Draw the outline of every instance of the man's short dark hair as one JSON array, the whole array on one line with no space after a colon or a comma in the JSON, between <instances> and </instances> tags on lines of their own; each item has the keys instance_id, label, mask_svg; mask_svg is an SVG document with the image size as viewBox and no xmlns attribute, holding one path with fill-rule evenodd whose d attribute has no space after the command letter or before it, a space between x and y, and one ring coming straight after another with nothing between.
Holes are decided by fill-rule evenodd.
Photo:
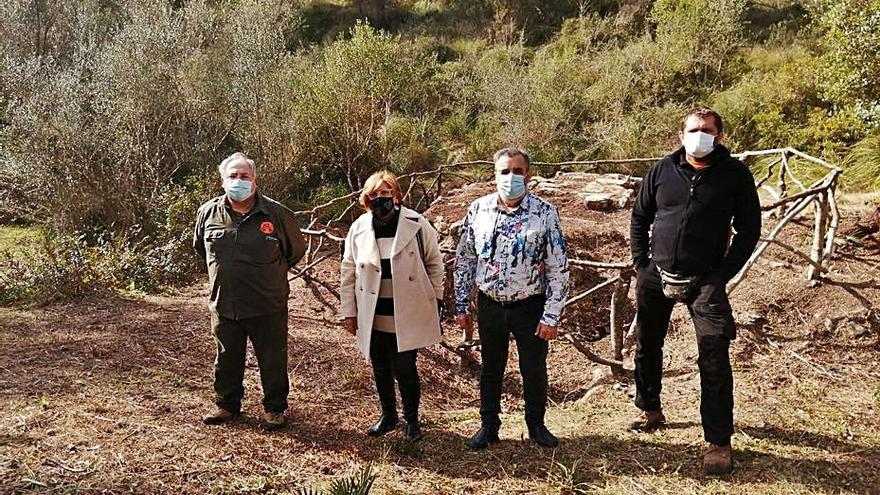
<instances>
[{"instance_id":1,"label":"man's short dark hair","mask_svg":"<svg viewBox=\"0 0 880 495\"><path fill-rule=\"evenodd\" d=\"M702 119L712 117L714 121L719 134L723 132L723 121L721 116L715 111L708 107L701 106L689 110L682 120L681 122L680 131L684 131L686 123L689 117L696 116Z\"/></svg>"},{"instance_id":2,"label":"man's short dark hair","mask_svg":"<svg viewBox=\"0 0 880 495\"><path fill-rule=\"evenodd\" d=\"M518 156L522 156L525 162L527 170L530 168L531 160L527 152L521 148L511 147L506 147L508 148L503 148L495 152L493 158L493 163L495 163L502 157L506 156L512 158Z\"/></svg>"}]
</instances>

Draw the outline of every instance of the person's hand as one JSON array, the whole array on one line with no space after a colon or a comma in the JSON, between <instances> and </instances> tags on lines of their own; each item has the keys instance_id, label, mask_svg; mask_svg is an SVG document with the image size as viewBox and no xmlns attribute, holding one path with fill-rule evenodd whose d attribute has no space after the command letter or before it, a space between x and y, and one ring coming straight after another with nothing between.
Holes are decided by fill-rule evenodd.
<instances>
[{"instance_id":1,"label":"person's hand","mask_svg":"<svg viewBox=\"0 0 880 495\"><path fill-rule=\"evenodd\" d=\"M473 337L473 320L471 314L461 314L457 316L457 320L459 327L463 330L464 334L464 340L468 342L472 341Z\"/></svg>"},{"instance_id":2,"label":"person's hand","mask_svg":"<svg viewBox=\"0 0 880 495\"><path fill-rule=\"evenodd\" d=\"M535 335L544 340L550 341L556 338L558 334L558 326L551 326L543 323L539 323Z\"/></svg>"},{"instance_id":3,"label":"person's hand","mask_svg":"<svg viewBox=\"0 0 880 495\"><path fill-rule=\"evenodd\" d=\"M357 325L357 317L346 317L344 320L344 324L346 331L352 335L356 335L358 326Z\"/></svg>"}]
</instances>

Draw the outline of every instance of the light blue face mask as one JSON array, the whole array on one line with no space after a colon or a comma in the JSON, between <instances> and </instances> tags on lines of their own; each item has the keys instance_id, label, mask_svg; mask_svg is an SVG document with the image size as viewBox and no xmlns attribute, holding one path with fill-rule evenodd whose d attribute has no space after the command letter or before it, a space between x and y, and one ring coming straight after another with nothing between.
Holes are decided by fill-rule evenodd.
<instances>
[{"instance_id":1,"label":"light blue face mask","mask_svg":"<svg viewBox=\"0 0 880 495\"><path fill-rule=\"evenodd\" d=\"M496 181L497 189L502 199L506 201L519 199L525 195L526 189L525 180L524 176L510 173L504 175L496 174Z\"/></svg>"},{"instance_id":2,"label":"light blue face mask","mask_svg":"<svg viewBox=\"0 0 880 495\"><path fill-rule=\"evenodd\" d=\"M247 200L252 194L253 182L241 179L230 179L225 182L224 188L228 197L234 201L238 201L239 202Z\"/></svg>"}]
</instances>

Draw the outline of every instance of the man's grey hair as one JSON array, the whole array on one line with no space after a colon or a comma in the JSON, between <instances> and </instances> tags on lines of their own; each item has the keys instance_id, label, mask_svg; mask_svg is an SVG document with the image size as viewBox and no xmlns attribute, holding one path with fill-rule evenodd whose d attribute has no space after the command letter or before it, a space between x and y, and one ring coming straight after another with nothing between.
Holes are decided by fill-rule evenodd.
<instances>
[{"instance_id":1,"label":"man's grey hair","mask_svg":"<svg viewBox=\"0 0 880 495\"><path fill-rule=\"evenodd\" d=\"M256 176L256 169L255 162L244 153L242 152L236 152L226 158L218 165L218 170L222 177L225 173L227 166L232 163L242 159L248 164L251 171Z\"/></svg>"},{"instance_id":2,"label":"man's grey hair","mask_svg":"<svg viewBox=\"0 0 880 495\"><path fill-rule=\"evenodd\" d=\"M512 147L506 147L508 148L503 148L495 152L493 158L493 163L495 163L502 157L511 157L522 156L526 164L526 169L530 168L531 162L530 157L526 151L520 148Z\"/></svg>"}]
</instances>

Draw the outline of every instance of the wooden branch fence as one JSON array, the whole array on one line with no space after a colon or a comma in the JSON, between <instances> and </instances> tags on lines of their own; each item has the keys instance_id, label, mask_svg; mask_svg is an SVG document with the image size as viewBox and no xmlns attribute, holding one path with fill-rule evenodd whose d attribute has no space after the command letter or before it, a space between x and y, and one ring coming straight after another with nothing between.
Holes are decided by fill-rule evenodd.
<instances>
[{"instance_id":1,"label":"wooden branch fence","mask_svg":"<svg viewBox=\"0 0 880 495\"><path fill-rule=\"evenodd\" d=\"M842 169L790 147L738 153L733 156L747 163L760 160L762 172L755 185L759 192L770 198L770 202L761 206L766 226L770 218L778 219L761 238L758 245L742 269L728 284L728 294L735 289L769 246L774 244L800 257L807 265L806 277L813 285L820 280L835 249L834 240L840 217L837 201L837 186ZM610 367L614 375L629 373L624 367L624 353L633 343L637 326L636 318L625 323L622 316L629 299L630 287L635 274L629 261L600 261L568 259L574 268L598 270L608 275L603 282L574 294L565 302L567 308L597 292L608 291L609 297L610 358L595 352L571 332L563 332L560 336L591 361ZM291 279L301 277L322 286L338 298L339 294L326 282L310 275L310 271L334 253L320 255L328 241L338 245L344 241L344 226L356 207L360 191L332 199L310 209L295 212L302 218L308 218L307 226L301 231L309 238L304 267L292 275ZM398 177L404 196L416 210L423 211L442 199L444 180L456 177L471 181L455 170L468 167L493 165L491 161L477 160L444 164L432 170L409 173ZM813 238L810 253L803 253L778 239L780 231L812 205L813 209ZM655 163L660 158L636 158L632 159L552 162L533 162L533 166L557 169L576 167L583 171L607 172L612 167L627 164ZM802 162L817 165L828 172L807 187L795 172L793 165ZM443 344L462 357L462 365L474 361L470 351L480 342L468 340L457 346ZM342 211L321 225L320 220L329 211L344 204Z\"/></svg>"}]
</instances>

